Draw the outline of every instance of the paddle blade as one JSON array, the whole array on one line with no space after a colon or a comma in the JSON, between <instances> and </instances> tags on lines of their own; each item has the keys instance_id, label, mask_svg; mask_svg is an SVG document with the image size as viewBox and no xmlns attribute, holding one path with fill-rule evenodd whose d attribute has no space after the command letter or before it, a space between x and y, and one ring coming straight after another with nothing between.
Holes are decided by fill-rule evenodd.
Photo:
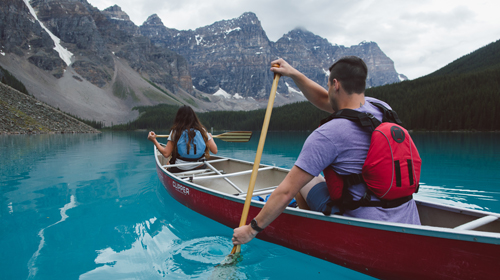
<instances>
[{"instance_id":1,"label":"paddle blade","mask_svg":"<svg viewBox=\"0 0 500 280\"><path fill-rule=\"evenodd\" d=\"M216 280L223 279L246 279L246 277L238 277L241 273L238 269L237 264L242 261L242 256L239 252L234 254L230 254L219 264L215 267L209 279L218 279Z\"/></svg>"},{"instance_id":2,"label":"paddle blade","mask_svg":"<svg viewBox=\"0 0 500 280\"><path fill-rule=\"evenodd\" d=\"M218 135L212 136L215 138L228 142L247 142L251 139L252 133L252 131L231 131L233 132L228 132Z\"/></svg>"},{"instance_id":3,"label":"paddle blade","mask_svg":"<svg viewBox=\"0 0 500 280\"><path fill-rule=\"evenodd\" d=\"M235 254L230 254L225 257L225 259L219 264L215 266L217 267L224 266L228 266L235 265L241 261L242 259L242 255L239 253L233 253Z\"/></svg>"}]
</instances>

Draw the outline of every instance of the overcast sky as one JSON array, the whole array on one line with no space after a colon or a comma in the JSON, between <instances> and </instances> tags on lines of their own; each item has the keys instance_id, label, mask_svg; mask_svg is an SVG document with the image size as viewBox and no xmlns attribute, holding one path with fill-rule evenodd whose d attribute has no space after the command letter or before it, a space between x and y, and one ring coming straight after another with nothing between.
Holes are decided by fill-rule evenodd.
<instances>
[{"instance_id":1,"label":"overcast sky","mask_svg":"<svg viewBox=\"0 0 500 280\"><path fill-rule=\"evenodd\" d=\"M500 0L402 0L398 1L382 0L235 0L228 1L210 0L87 0L90 4L102 10L117 3L136 25L141 25L151 15L157 13L166 27L182 30L194 29L212 24L217 21L237 18L245 12L252 12L257 15L269 39L275 42L283 35L297 27L302 27L326 39L333 44L343 45L347 47L358 44L363 41L372 41L377 43L384 53L394 61L396 71L412 79L428 74L467 54L500 38Z\"/></svg>"}]
</instances>

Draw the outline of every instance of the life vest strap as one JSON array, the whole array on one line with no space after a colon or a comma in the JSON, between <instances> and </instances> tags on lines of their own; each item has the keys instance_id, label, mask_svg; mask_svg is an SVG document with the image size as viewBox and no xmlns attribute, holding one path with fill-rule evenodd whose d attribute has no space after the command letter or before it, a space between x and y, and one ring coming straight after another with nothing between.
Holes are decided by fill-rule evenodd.
<instances>
[{"instance_id":1,"label":"life vest strap","mask_svg":"<svg viewBox=\"0 0 500 280\"><path fill-rule=\"evenodd\" d=\"M371 196L367 191L364 196L360 200L356 201L352 200L348 201L342 201L340 206L337 201L331 201L327 203L326 208L322 213L327 216L331 215L332 210L333 206L339 206L340 212L334 214L341 214L342 216L346 209L347 210L354 210L360 207L381 207L386 209L389 208L394 208L400 206L405 203L413 199L413 195L411 195L392 200L371 201Z\"/></svg>"},{"instance_id":2,"label":"life vest strap","mask_svg":"<svg viewBox=\"0 0 500 280\"><path fill-rule=\"evenodd\" d=\"M393 200L389 200L371 201L371 196L368 191L367 191L363 197L360 200L356 201L352 201L348 203L343 205L343 208L347 209L352 210L356 209L360 207L375 207L390 208L394 208L399 206L413 199L413 195L411 195L399 198Z\"/></svg>"},{"instance_id":3,"label":"life vest strap","mask_svg":"<svg viewBox=\"0 0 500 280\"><path fill-rule=\"evenodd\" d=\"M197 158L188 158L182 157L178 155L177 155L176 159L178 159L189 162L204 162L205 160L205 155L201 156L203 157Z\"/></svg>"},{"instance_id":4,"label":"life vest strap","mask_svg":"<svg viewBox=\"0 0 500 280\"><path fill-rule=\"evenodd\" d=\"M343 180L344 180L344 184L349 184L346 186L350 186L362 183L364 182L364 180L362 176L362 174L349 174L351 175L346 175L342 176Z\"/></svg>"}]
</instances>

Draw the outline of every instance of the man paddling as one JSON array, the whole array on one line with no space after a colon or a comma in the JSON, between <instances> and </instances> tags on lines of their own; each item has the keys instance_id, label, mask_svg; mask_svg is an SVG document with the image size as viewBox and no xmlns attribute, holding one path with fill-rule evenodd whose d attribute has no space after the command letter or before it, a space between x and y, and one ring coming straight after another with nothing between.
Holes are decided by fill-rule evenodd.
<instances>
[{"instance_id":1,"label":"man paddling","mask_svg":"<svg viewBox=\"0 0 500 280\"><path fill-rule=\"evenodd\" d=\"M323 212L329 210L333 213L340 213L345 216L412 224L420 224L419 218L415 202L411 197L397 204L389 207L379 207L369 206L352 209L340 209L332 202L327 184L320 174L325 168L330 168L340 175L360 174L370 146L371 132L364 129L354 122L346 119L338 118L329 121L318 128L307 138L298 159L287 176L272 194L260 212L249 225L236 228L233 235L233 244L238 245L247 243L282 213L292 199L297 196L299 207ZM381 104L384 108L391 109L388 104L379 100L364 96L367 74L367 65L358 57L351 56L342 58L331 66L327 90L313 81L281 59L272 62L280 67L272 67L271 71L291 78L310 102L320 109L332 113L345 109L351 109L359 112L368 113L382 122L383 113L373 103ZM366 199L367 187L364 182L354 182L348 189L347 193L356 201ZM381 202L376 196L369 196L367 200Z\"/></svg>"}]
</instances>

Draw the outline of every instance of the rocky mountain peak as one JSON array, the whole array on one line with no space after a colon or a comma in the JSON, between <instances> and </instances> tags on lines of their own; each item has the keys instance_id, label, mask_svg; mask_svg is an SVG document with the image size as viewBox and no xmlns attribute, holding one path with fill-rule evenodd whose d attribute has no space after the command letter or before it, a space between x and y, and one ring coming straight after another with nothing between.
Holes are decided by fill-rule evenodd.
<instances>
[{"instance_id":1,"label":"rocky mountain peak","mask_svg":"<svg viewBox=\"0 0 500 280\"><path fill-rule=\"evenodd\" d=\"M128 15L124 12L122 10L118 5L114 5L114 6L109 7L102 11L109 16L113 19L130 21L130 19Z\"/></svg>"},{"instance_id":2,"label":"rocky mountain peak","mask_svg":"<svg viewBox=\"0 0 500 280\"><path fill-rule=\"evenodd\" d=\"M244 24L252 24L259 25L261 24L260 21L255 13L251 12L245 12L239 17L234 21L238 21Z\"/></svg>"},{"instance_id":3,"label":"rocky mountain peak","mask_svg":"<svg viewBox=\"0 0 500 280\"><path fill-rule=\"evenodd\" d=\"M162 26L164 26L163 22L162 21L157 14L151 14L143 24L144 25Z\"/></svg>"},{"instance_id":4,"label":"rocky mountain peak","mask_svg":"<svg viewBox=\"0 0 500 280\"><path fill-rule=\"evenodd\" d=\"M280 40L291 40L300 41L301 43L309 45L314 44L322 45L325 44L329 44L327 39L321 37L313 33L302 27L297 27L289 32L283 36Z\"/></svg>"}]
</instances>

